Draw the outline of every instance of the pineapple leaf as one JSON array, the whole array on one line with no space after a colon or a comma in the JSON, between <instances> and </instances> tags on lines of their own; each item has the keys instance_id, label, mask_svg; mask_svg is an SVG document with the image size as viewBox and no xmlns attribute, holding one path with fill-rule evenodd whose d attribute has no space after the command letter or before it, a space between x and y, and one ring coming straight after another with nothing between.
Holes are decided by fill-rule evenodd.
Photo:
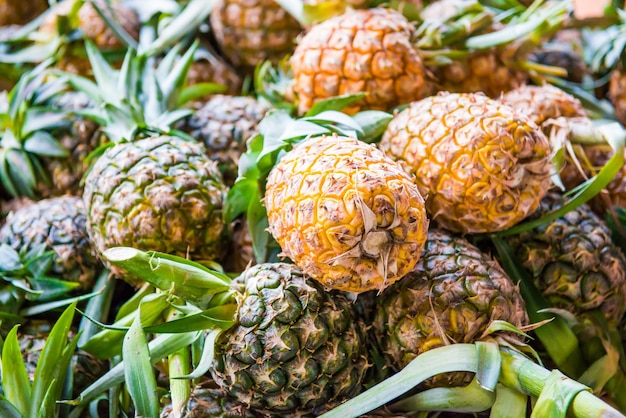
<instances>
[{"instance_id":1,"label":"pineapple leaf","mask_svg":"<svg viewBox=\"0 0 626 418\"><path fill-rule=\"evenodd\" d=\"M9 150L0 146L0 181L5 190L9 195L14 196L18 196L19 194L17 189L17 185L14 184L13 180L10 175L9 170L9 164L7 160L7 154L13 150Z\"/></svg>"},{"instance_id":2,"label":"pineapple leaf","mask_svg":"<svg viewBox=\"0 0 626 418\"><path fill-rule=\"evenodd\" d=\"M474 344L454 344L427 351L419 355L400 371L364 392L322 415L323 418L337 418L356 417L371 411L404 394L425 380L437 374L455 371L464 371L475 372L477 365L477 351Z\"/></svg>"},{"instance_id":3,"label":"pineapple leaf","mask_svg":"<svg viewBox=\"0 0 626 418\"><path fill-rule=\"evenodd\" d=\"M227 87L221 84L204 82L188 86L182 89L175 106L181 106L193 101L198 100L205 96L213 94L224 93L227 91Z\"/></svg>"},{"instance_id":4,"label":"pineapple leaf","mask_svg":"<svg viewBox=\"0 0 626 418\"><path fill-rule=\"evenodd\" d=\"M16 188L17 194L16 196L25 196L31 199L35 199L37 180L33 172L34 168L29 157L24 151L16 149L9 149L5 155L8 170L8 174Z\"/></svg>"},{"instance_id":5,"label":"pineapple leaf","mask_svg":"<svg viewBox=\"0 0 626 418\"><path fill-rule=\"evenodd\" d=\"M206 336L200 359L194 371L187 375L178 377L178 379L196 379L201 377L208 373L210 367L214 360L215 354L215 347L217 339L222 333L222 330L210 330Z\"/></svg>"},{"instance_id":6,"label":"pineapple leaf","mask_svg":"<svg viewBox=\"0 0 626 418\"><path fill-rule=\"evenodd\" d=\"M194 54L197 50L200 43L196 40L180 58L175 64L171 72L161 81L161 87L163 91L163 95L169 99L165 106L170 109L174 108L179 102L178 93L184 86L187 80L187 75L194 58Z\"/></svg>"},{"instance_id":7,"label":"pineapple leaf","mask_svg":"<svg viewBox=\"0 0 626 418\"><path fill-rule=\"evenodd\" d=\"M231 328L234 324L234 316L237 308L236 304L232 303L208 309L198 313L144 328L145 332L156 333L180 333L217 328L225 330Z\"/></svg>"},{"instance_id":8,"label":"pineapple leaf","mask_svg":"<svg viewBox=\"0 0 626 418\"><path fill-rule=\"evenodd\" d=\"M158 335L148 343L148 348L151 363L153 364L189 345L195 342L203 334L199 331L194 332L179 334L162 334ZM83 391L78 399L68 403L79 405L85 405L97 398L102 393L124 381L125 362L123 361L113 367L112 369Z\"/></svg>"},{"instance_id":9,"label":"pineapple leaf","mask_svg":"<svg viewBox=\"0 0 626 418\"><path fill-rule=\"evenodd\" d=\"M511 418L526 418L527 414L526 412L528 401L528 397L526 394L522 393L517 390L509 388L501 384L498 384L496 392L496 399L491 409L491 416L499 416Z\"/></svg>"},{"instance_id":10,"label":"pineapple leaf","mask_svg":"<svg viewBox=\"0 0 626 418\"><path fill-rule=\"evenodd\" d=\"M499 378L501 366L501 358L498 344L494 342L487 342L477 341L476 344L478 364L475 378L480 387L490 392L494 392Z\"/></svg>"},{"instance_id":11,"label":"pineapple leaf","mask_svg":"<svg viewBox=\"0 0 626 418\"><path fill-rule=\"evenodd\" d=\"M225 204L225 208L223 213L225 222L230 224L232 222L239 216L245 212L250 205L253 199L258 196L258 185L255 179L244 179L238 180L228 192Z\"/></svg>"},{"instance_id":12,"label":"pineapple leaf","mask_svg":"<svg viewBox=\"0 0 626 418\"><path fill-rule=\"evenodd\" d=\"M59 362L62 358L63 352L68 340L68 334L73 318L76 306L76 301L69 305L58 319L49 334L40 357L35 371L31 401L31 409L30 413L31 417L36 417L37 413L36 408L43 404L46 393L53 383L58 372ZM57 383L62 386L62 382ZM61 373L65 373L64 369Z\"/></svg>"},{"instance_id":13,"label":"pineapple leaf","mask_svg":"<svg viewBox=\"0 0 626 418\"><path fill-rule=\"evenodd\" d=\"M63 77L66 77L69 83L73 88L86 94L92 101L96 103L100 103L104 101L104 98L98 88L97 84L90 80L84 77L72 74L65 73L57 71L53 74ZM80 110L85 112L85 109Z\"/></svg>"},{"instance_id":14,"label":"pineapple leaf","mask_svg":"<svg viewBox=\"0 0 626 418\"><path fill-rule=\"evenodd\" d=\"M119 309L116 315L115 320L116 321L131 314L138 309L140 304L146 295L153 294L157 292L155 288L148 283L144 283L140 288L135 291L131 298L126 301Z\"/></svg>"},{"instance_id":15,"label":"pineapple leaf","mask_svg":"<svg viewBox=\"0 0 626 418\"><path fill-rule=\"evenodd\" d=\"M362 133L361 126L351 117L342 112L331 110L327 110L313 116L307 117L302 118L301 120L313 122L324 123L329 123L339 125L339 126L344 125L349 128L357 132Z\"/></svg>"},{"instance_id":16,"label":"pineapple leaf","mask_svg":"<svg viewBox=\"0 0 626 418\"><path fill-rule=\"evenodd\" d=\"M85 39L85 47L92 69L95 80L99 89L99 93L105 95L103 98L110 103L119 103L119 97L121 93L116 82L116 75L120 73L112 68L93 42ZM127 56L133 56L134 52L132 49L128 49Z\"/></svg>"},{"instance_id":17,"label":"pineapple leaf","mask_svg":"<svg viewBox=\"0 0 626 418\"><path fill-rule=\"evenodd\" d=\"M250 202L247 212L246 221L253 245L253 252L256 260L260 263L268 261L270 254L267 252L270 245L274 240L268 230L269 226L266 208L262 204L258 188L253 198Z\"/></svg>"},{"instance_id":18,"label":"pineapple leaf","mask_svg":"<svg viewBox=\"0 0 626 418\"><path fill-rule=\"evenodd\" d=\"M576 396L582 391L587 391L591 389L567 377L557 370L553 370L549 375L541 392L534 406L531 416L532 418L545 417L566 417L568 409Z\"/></svg>"},{"instance_id":19,"label":"pineapple leaf","mask_svg":"<svg viewBox=\"0 0 626 418\"><path fill-rule=\"evenodd\" d=\"M151 251L147 252L128 247L116 247L106 250L103 254L103 258L115 265L123 268L164 291L178 296L185 300L202 308L206 307L214 294L229 291L230 278L224 274L207 268L197 263L175 256Z\"/></svg>"},{"instance_id":20,"label":"pineapple leaf","mask_svg":"<svg viewBox=\"0 0 626 418\"><path fill-rule=\"evenodd\" d=\"M114 294L115 286L117 282L108 270L104 270L97 278L93 286L94 289L102 289L102 292L89 299L86 305L83 316L80 321L79 328L81 334L77 346L82 347L98 330L97 326L86 317L94 318L103 322L108 317L112 304L112 299Z\"/></svg>"},{"instance_id":21,"label":"pineapple leaf","mask_svg":"<svg viewBox=\"0 0 626 418\"><path fill-rule=\"evenodd\" d=\"M402 412L406 414L412 414L419 411L443 411L448 410L467 413L476 412L480 412L488 410L494 403L496 396L494 392L486 390L478 384L475 377L467 386L461 387L445 387L429 389L392 404L390 408L395 411Z\"/></svg>"},{"instance_id":22,"label":"pineapple leaf","mask_svg":"<svg viewBox=\"0 0 626 418\"><path fill-rule=\"evenodd\" d=\"M25 114L23 125L20 133L20 137L26 137L31 134L44 129L50 129L62 126L65 122L67 117L64 113L55 112L50 109L42 108L30 108Z\"/></svg>"},{"instance_id":23,"label":"pineapple leaf","mask_svg":"<svg viewBox=\"0 0 626 418\"><path fill-rule=\"evenodd\" d=\"M32 289L41 293L37 298L38 304L44 302L50 301L58 298L61 296L66 295L80 287L80 283L52 278L43 277L39 277L29 281L31 283ZM30 312L30 316L34 313Z\"/></svg>"},{"instance_id":24,"label":"pineapple leaf","mask_svg":"<svg viewBox=\"0 0 626 418\"><path fill-rule=\"evenodd\" d=\"M141 315L138 315L133 322L129 330L126 334L122 348L122 358L127 360L124 370L125 380L128 390L135 406L136 416L151 417L155 417L159 416L159 406L156 389L156 380L152 369L146 336L143 330L140 319Z\"/></svg>"},{"instance_id":25,"label":"pineapple leaf","mask_svg":"<svg viewBox=\"0 0 626 418\"><path fill-rule=\"evenodd\" d=\"M23 418L23 415L0 393L0 416L7 418Z\"/></svg>"},{"instance_id":26,"label":"pineapple leaf","mask_svg":"<svg viewBox=\"0 0 626 418\"><path fill-rule=\"evenodd\" d=\"M13 249L12 247L5 243L0 243L0 273L5 272L13 272L18 270L22 268L22 264L18 252Z\"/></svg>"},{"instance_id":27,"label":"pineapple leaf","mask_svg":"<svg viewBox=\"0 0 626 418\"><path fill-rule=\"evenodd\" d=\"M174 44L188 33L203 23L207 18L216 4L216 0L190 0L181 13L169 22L153 42L140 50L140 54L148 56L156 55L161 52L169 46Z\"/></svg>"},{"instance_id":28,"label":"pineapple leaf","mask_svg":"<svg viewBox=\"0 0 626 418\"><path fill-rule=\"evenodd\" d=\"M66 157L69 155L69 151L61 145L59 143L52 135L47 132L41 130L32 133L24 142L24 150L32 154L48 157Z\"/></svg>"},{"instance_id":29,"label":"pineapple leaf","mask_svg":"<svg viewBox=\"0 0 626 418\"><path fill-rule=\"evenodd\" d=\"M17 332L18 326L14 326L8 334L4 342L2 350L2 386L7 400L19 411L22 416L28 416L32 405L31 398L32 390L25 365L21 354L17 336Z\"/></svg>"},{"instance_id":30,"label":"pineapple leaf","mask_svg":"<svg viewBox=\"0 0 626 418\"><path fill-rule=\"evenodd\" d=\"M358 136L361 141L368 143L374 143L378 141L386 129L393 116L392 114L386 112L369 110L359 112L352 117L361 128L362 133Z\"/></svg>"},{"instance_id":31,"label":"pineapple leaf","mask_svg":"<svg viewBox=\"0 0 626 418\"><path fill-rule=\"evenodd\" d=\"M327 111L340 111L362 100L366 95L366 93L358 93L356 94L350 94L333 97L316 102L306 113L303 117L310 117L318 115Z\"/></svg>"},{"instance_id":32,"label":"pineapple leaf","mask_svg":"<svg viewBox=\"0 0 626 418\"><path fill-rule=\"evenodd\" d=\"M102 3L95 1L91 1L91 4L98 14L115 35L117 38L123 42L130 48L137 49L137 41L131 37L121 25L115 17L115 13L113 11L111 7L110 1L107 0L105 3L106 10L102 8Z\"/></svg>"}]
</instances>

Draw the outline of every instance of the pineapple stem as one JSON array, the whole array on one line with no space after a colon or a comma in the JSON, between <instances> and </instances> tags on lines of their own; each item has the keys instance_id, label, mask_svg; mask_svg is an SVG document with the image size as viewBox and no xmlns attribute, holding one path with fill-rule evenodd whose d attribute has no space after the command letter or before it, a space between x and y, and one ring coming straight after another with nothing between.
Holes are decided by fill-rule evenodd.
<instances>
[{"instance_id":1,"label":"pineapple stem","mask_svg":"<svg viewBox=\"0 0 626 418\"><path fill-rule=\"evenodd\" d=\"M186 375L190 372L191 353L189 347L185 347L180 350L172 354L168 358L168 362L170 381L170 390L172 405L172 410L171 417L176 418L183 416L187 402L191 394L191 384L190 380L184 379L178 379L178 377ZM172 310L169 316L168 320L176 319L180 314L178 311Z\"/></svg>"}]
</instances>

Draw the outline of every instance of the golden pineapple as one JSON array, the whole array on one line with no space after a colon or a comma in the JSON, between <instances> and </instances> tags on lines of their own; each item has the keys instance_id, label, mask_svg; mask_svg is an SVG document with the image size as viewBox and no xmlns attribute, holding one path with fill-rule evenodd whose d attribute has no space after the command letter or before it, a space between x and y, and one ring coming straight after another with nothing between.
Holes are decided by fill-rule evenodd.
<instances>
[{"instance_id":1,"label":"golden pineapple","mask_svg":"<svg viewBox=\"0 0 626 418\"><path fill-rule=\"evenodd\" d=\"M390 157L401 162L405 170L413 176L423 196L427 198L426 207L431 220L435 220L440 226L455 232L480 233L499 231L516 224L537 208L541 199L550 187L550 144L538 126L524 115L504 104L480 94L441 93L412 104L393 118L383 136L379 147Z\"/></svg>"},{"instance_id":2,"label":"golden pineapple","mask_svg":"<svg viewBox=\"0 0 626 418\"><path fill-rule=\"evenodd\" d=\"M624 125L626 125L626 72L621 65L611 72L609 87L609 97L614 107L617 120Z\"/></svg>"},{"instance_id":3,"label":"golden pineapple","mask_svg":"<svg viewBox=\"0 0 626 418\"><path fill-rule=\"evenodd\" d=\"M280 59L292 52L295 45L295 40L302 29L297 20L273 0L218 0L210 16L211 27L218 45L222 53L234 66L249 70L253 69L257 64L267 60L277 63Z\"/></svg>"},{"instance_id":4,"label":"golden pineapple","mask_svg":"<svg viewBox=\"0 0 626 418\"><path fill-rule=\"evenodd\" d=\"M362 108L388 110L397 105L419 99L427 95L427 85L425 77L425 68L419 52L410 42L415 29L401 13L381 7L363 10L351 10L312 27L308 33L302 37L291 59L294 79L293 91L297 94L299 112L304 113L317 101L339 95L364 92L367 96L357 104L346 110L354 113Z\"/></svg>"},{"instance_id":5,"label":"golden pineapple","mask_svg":"<svg viewBox=\"0 0 626 418\"><path fill-rule=\"evenodd\" d=\"M373 146L348 137L334 135L310 138L299 144L279 161L268 176L265 198L270 231L281 247L284 254L293 260L304 272L322 283L325 287L354 292L383 289L409 272L417 262L425 242L428 225L423 199L413 181L398 165Z\"/></svg>"},{"instance_id":6,"label":"golden pineapple","mask_svg":"<svg viewBox=\"0 0 626 418\"><path fill-rule=\"evenodd\" d=\"M532 119L536 124L541 125L548 119L555 119L559 117L586 117L587 113L583 107L579 99L552 85L546 84L541 86L526 85L518 88L507 93L502 96L501 101L520 112L524 113Z\"/></svg>"},{"instance_id":7,"label":"golden pineapple","mask_svg":"<svg viewBox=\"0 0 626 418\"><path fill-rule=\"evenodd\" d=\"M494 49L471 54L468 58L456 60L449 64L443 66L430 68L434 74L439 90L454 92L482 92L493 98L499 97L503 92L507 92L524 84L528 81L528 75L521 71L510 68L504 63L501 53Z\"/></svg>"}]
</instances>

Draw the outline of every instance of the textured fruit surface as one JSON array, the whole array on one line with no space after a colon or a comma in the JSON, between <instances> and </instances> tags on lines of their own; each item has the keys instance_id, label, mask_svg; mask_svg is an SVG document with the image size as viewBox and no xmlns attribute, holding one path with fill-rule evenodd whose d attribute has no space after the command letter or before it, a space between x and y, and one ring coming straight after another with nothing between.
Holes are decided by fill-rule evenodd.
<instances>
[{"instance_id":1,"label":"textured fruit surface","mask_svg":"<svg viewBox=\"0 0 626 418\"><path fill-rule=\"evenodd\" d=\"M357 292L384 288L411 270L417 261L425 240L428 225L422 197L411 178L394 162L373 146L354 139L336 136L309 138L298 145L277 163L268 176L265 200L271 232L287 257L291 258L301 269L328 288Z\"/></svg>"},{"instance_id":2,"label":"textured fruit surface","mask_svg":"<svg viewBox=\"0 0 626 418\"><path fill-rule=\"evenodd\" d=\"M20 25L28 23L32 19L40 13L44 12L48 3L44 0L31 0L27 1L19 0L0 0L0 26L16 25Z\"/></svg>"},{"instance_id":3,"label":"textured fruit surface","mask_svg":"<svg viewBox=\"0 0 626 418\"><path fill-rule=\"evenodd\" d=\"M491 98L497 98L503 93L519 87L528 81L528 77L526 73L507 67L497 51L490 50L474 54L465 59L457 60L443 66L431 68L439 90L444 91L464 93L475 92L482 92Z\"/></svg>"},{"instance_id":4,"label":"textured fruit surface","mask_svg":"<svg viewBox=\"0 0 626 418\"><path fill-rule=\"evenodd\" d=\"M418 355L431 349L453 343L471 343L481 339L485 331L494 320L504 320L518 327L528 324L524 302L518 289L504 272L497 262L464 239L444 231L430 229L421 259L411 273L384 292L377 300L373 331L390 367L396 371L401 369ZM469 376L464 374L448 374L435 381L458 386Z\"/></svg>"},{"instance_id":5,"label":"textured fruit surface","mask_svg":"<svg viewBox=\"0 0 626 418\"><path fill-rule=\"evenodd\" d=\"M86 216L84 204L79 197L64 196L55 198L42 200L28 204L12 212L0 230L0 243L6 243L16 250L24 249L28 250L39 244L46 244L50 249L56 251L56 256L50 272L66 281L80 282L83 289L89 289L99 269L99 264L91 248L86 229Z\"/></svg>"},{"instance_id":6,"label":"textured fruit surface","mask_svg":"<svg viewBox=\"0 0 626 418\"><path fill-rule=\"evenodd\" d=\"M626 124L626 73L621 65L611 73L609 85L609 97L613 105L614 105L615 115L618 121L623 124Z\"/></svg>"},{"instance_id":7,"label":"textured fruit surface","mask_svg":"<svg viewBox=\"0 0 626 418\"><path fill-rule=\"evenodd\" d=\"M592 212L586 204L549 223L508 239L509 243L532 276L536 286L545 296L553 306L578 314L594 309L600 309L611 324L618 325L626 310L626 259L620 250L612 244L610 231L604 222ZM540 208L532 217L535 218L562 207L564 200L561 195L551 192L542 200Z\"/></svg>"},{"instance_id":8,"label":"textured fruit surface","mask_svg":"<svg viewBox=\"0 0 626 418\"><path fill-rule=\"evenodd\" d=\"M481 233L503 230L517 223L534 211L550 186L550 144L537 125L525 116L506 105L480 94L455 94L441 93L412 104L393 118L383 136L380 147L388 156L399 161L414 178L422 195L426 197L426 206L429 217L442 227L456 232Z\"/></svg>"},{"instance_id":9,"label":"textured fruit surface","mask_svg":"<svg viewBox=\"0 0 626 418\"><path fill-rule=\"evenodd\" d=\"M380 8L363 10L352 10L314 26L302 37L291 59L294 79L294 90L298 98L299 111L304 112L319 100L338 95L366 92L366 97L356 105L347 110L355 112L361 108L387 110L394 106L421 98L426 95L426 85L423 62L418 52L411 44L410 39L414 32L413 26L398 12Z\"/></svg>"},{"instance_id":10,"label":"textured fruit surface","mask_svg":"<svg viewBox=\"0 0 626 418\"><path fill-rule=\"evenodd\" d=\"M208 159L204 146L174 137L162 136L148 138L129 143L119 143L106 150L96 162L86 178L83 197L88 211L88 233L99 253L113 246L131 246L139 249L159 251L190 258L199 261L216 259L222 251L222 235L225 229L221 211L226 188L221 182L221 176L214 163Z\"/></svg>"},{"instance_id":11,"label":"textured fruit surface","mask_svg":"<svg viewBox=\"0 0 626 418\"><path fill-rule=\"evenodd\" d=\"M559 117L586 117L587 113L584 109L580 100L558 88L548 84L540 86L526 85L518 88L507 93L502 96L501 101L506 104L512 107L521 113L525 113L532 120L539 125L549 119L555 119Z\"/></svg>"},{"instance_id":12,"label":"textured fruit surface","mask_svg":"<svg viewBox=\"0 0 626 418\"><path fill-rule=\"evenodd\" d=\"M204 143L211 159L218 162L218 167L222 173L226 184L232 186L237 176L239 159L242 153L246 151L247 140L254 136L258 133L257 126L267 111L267 107L251 97L240 97L216 95L200 106L193 115L186 119L181 128L199 141Z\"/></svg>"},{"instance_id":13,"label":"textured fruit surface","mask_svg":"<svg viewBox=\"0 0 626 418\"><path fill-rule=\"evenodd\" d=\"M235 326L218 337L214 366L211 371L214 381L239 401L256 410L270 411L273 417L295 412L306 414L325 410L358 392L368 364L365 325L355 316L353 303L339 292L328 292L319 284L306 278L296 266L282 263L257 265L245 271L232 285L240 291Z\"/></svg>"},{"instance_id":14,"label":"textured fruit surface","mask_svg":"<svg viewBox=\"0 0 626 418\"><path fill-rule=\"evenodd\" d=\"M233 65L249 69L266 60L270 60L275 63L292 52L295 45L295 39L302 30L298 22L277 3L273 0L219 0L211 13L210 20L212 29L218 44L223 53Z\"/></svg>"},{"instance_id":15,"label":"textured fruit surface","mask_svg":"<svg viewBox=\"0 0 626 418\"><path fill-rule=\"evenodd\" d=\"M238 403L229 396L225 391L218 389L203 389L195 389L192 393L188 401L185 409L180 417L183 418L252 418L256 416L243 405ZM160 414L161 418L168 418L172 416L172 405L170 404L163 407Z\"/></svg>"}]
</instances>

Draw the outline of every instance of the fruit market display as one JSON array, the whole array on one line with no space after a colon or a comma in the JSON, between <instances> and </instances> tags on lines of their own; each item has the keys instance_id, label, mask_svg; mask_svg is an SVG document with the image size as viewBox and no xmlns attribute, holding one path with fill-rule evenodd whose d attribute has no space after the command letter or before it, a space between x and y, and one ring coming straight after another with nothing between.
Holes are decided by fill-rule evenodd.
<instances>
[{"instance_id":1,"label":"fruit market display","mask_svg":"<svg viewBox=\"0 0 626 418\"><path fill-rule=\"evenodd\" d=\"M33 1L0 0L0 418L100 417L457 417L566 418L626 417L626 11L621 1L585 3L572 0L89 0Z\"/></svg>"}]
</instances>

